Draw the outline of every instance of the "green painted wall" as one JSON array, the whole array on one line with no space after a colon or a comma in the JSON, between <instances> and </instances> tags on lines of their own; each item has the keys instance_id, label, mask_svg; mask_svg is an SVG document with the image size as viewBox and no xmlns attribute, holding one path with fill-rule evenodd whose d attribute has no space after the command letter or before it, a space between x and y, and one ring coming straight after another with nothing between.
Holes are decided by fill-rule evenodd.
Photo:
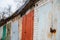
<instances>
[{"instance_id":1,"label":"green painted wall","mask_svg":"<svg viewBox=\"0 0 60 40\"><path fill-rule=\"evenodd\" d=\"M5 40L6 38L6 25L4 25L3 28L2 40Z\"/></svg>"}]
</instances>

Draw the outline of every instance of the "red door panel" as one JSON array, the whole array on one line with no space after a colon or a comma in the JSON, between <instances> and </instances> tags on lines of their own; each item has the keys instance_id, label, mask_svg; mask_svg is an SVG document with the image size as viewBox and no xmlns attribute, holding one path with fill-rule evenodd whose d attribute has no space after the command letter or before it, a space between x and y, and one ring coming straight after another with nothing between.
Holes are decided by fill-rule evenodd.
<instances>
[{"instance_id":1,"label":"red door panel","mask_svg":"<svg viewBox=\"0 0 60 40\"><path fill-rule=\"evenodd\" d=\"M34 19L34 10L31 10L27 15L23 17L22 22L22 40L33 40L33 31Z\"/></svg>"}]
</instances>

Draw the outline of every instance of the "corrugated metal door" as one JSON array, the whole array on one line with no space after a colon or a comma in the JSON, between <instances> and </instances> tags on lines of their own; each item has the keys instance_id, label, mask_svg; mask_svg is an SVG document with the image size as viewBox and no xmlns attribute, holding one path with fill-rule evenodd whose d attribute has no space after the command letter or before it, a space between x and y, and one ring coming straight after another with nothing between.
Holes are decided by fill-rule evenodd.
<instances>
[{"instance_id":1,"label":"corrugated metal door","mask_svg":"<svg viewBox=\"0 0 60 40\"><path fill-rule=\"evenodd\" d=\"M43 2L43 5L39 5L39 4L38 2L38 6L35 7L34 18L34 38L32 39L37 40L60 40L60 11L59 13L60 9L60 2L59 4L60 1L58 0L54 0L52 1L54 2L50 1L46 3L45 1L45 5Z\"/></svg>"},{"instance_id":2,"label":"corrugated metal door","mask_svg":"<svg viewBox=\"0 0 60 40\"><path fill-rule=\"evenodd\" d=\"M49 31L50 33L50 30L49 23L50 25L49 21L49 17L48 19L49 13L51 11L52 7L51 3L48 3L44 5L40 7L40 6L35 7L35 10L34 15L35 13L34 18L34 40L52 40L48 38L47 38Z\"/></svg>"},{"instance_id":3,"label":"corrugated metal door","mask_svg":"<svg viewBox=\"0 0 60 40\"><path fill-rule=\"evenodd\" d=\"M29 14L28 12L27 15L25 15L22 19L22 40L33 40L33 29L34 17L34 10L30 10Z\"/></svg>"},{"instance_id":4,"label":"corrugated metal door","mask_svg":"<svg viewBox=\"0 0 60 40\"><path fill-rule=\"evenodd\" d=\"M11 40L19 40L19 36L18 27L18 21L15 21L11 23Z\"/></svg>"}]
</instances>

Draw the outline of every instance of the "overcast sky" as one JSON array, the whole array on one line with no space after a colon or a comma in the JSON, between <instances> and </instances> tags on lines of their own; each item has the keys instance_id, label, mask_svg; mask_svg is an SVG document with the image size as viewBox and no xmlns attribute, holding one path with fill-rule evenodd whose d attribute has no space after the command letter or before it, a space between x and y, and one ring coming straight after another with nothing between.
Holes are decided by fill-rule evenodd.
<instances>
[{"instance_id":1,"label":"overcast sky","mask_svg":"<svg viewBox=\"0 0 60 40\"><path fill-rule=\"evenodd\" d=\"M0 0L0 20L2 17L3 13L6 13L4 14L6 18L7 17L9 16L10 13L10 15L13 14L17 9L18 11L18 7L19 8L24 4L23 0Z\"/></svg>"}]
</instances>

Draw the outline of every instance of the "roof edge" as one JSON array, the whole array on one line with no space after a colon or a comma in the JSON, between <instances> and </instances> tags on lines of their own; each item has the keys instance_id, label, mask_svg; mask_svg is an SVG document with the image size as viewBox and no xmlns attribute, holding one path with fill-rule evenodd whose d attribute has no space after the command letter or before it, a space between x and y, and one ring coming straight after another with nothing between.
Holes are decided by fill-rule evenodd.
<instances>
[{"instance_id":1,"label":"roof edge","mask_svg":"<svg viewBox=\"0 0 60 40\"><path fill-rule=\"evenodd\" d=\"M19 15L22 17L26 12L26 11L36 5L34 4L40 0L29 0L31 1L26 1L26 3L21 7L23 8L18 9L13 15L5 19L1 19L0 23L0 27L5 24L9 21L13 19Z\"/></svg>"}]
</instances>

